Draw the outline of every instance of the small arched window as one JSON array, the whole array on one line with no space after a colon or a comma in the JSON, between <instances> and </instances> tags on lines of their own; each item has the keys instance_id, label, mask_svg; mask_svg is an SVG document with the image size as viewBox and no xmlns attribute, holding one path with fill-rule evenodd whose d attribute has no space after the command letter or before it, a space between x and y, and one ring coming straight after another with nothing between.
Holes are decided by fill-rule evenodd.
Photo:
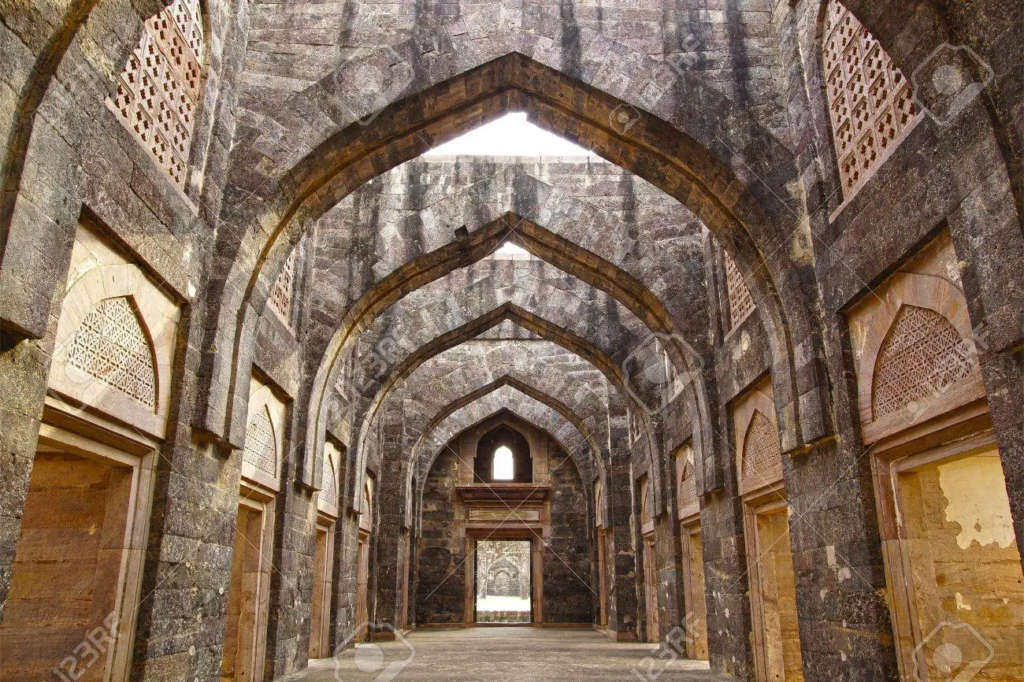
<instances>
[{"instance_id":1,"label":"small arched window","mask_svg":"<svg viewBox=\"0 0 1024 682\"><path fill-rule=\"evenodd\" d=\"M195 115L200 97L204 35L199 0L175 0L170 6L146 20L140 44L130 55L119 77L117 95L108 102L120 120L180 189L185 184L187 164L192 142Z\"/></svg>"},{"instance_id":2,"label":"small arched window","mask_svg":"<svg viewBox=\"0 0 1024 682\"><path fill-rule=\"evenodd\" d=\"M849 198L880 165L885 152L896 144L917 118L912 92L907 80L878 42L839 1L830 0L826 13L823 44L823 65L834 144L844 198Z\"/></svg>"},{"instance_id":3,"label":"small arched window","mask_svg":"<svg viewBox=\"0 0 1024 682\"><path fill-rule=\"evenodd\" d=\"M497 481L509 481L514 479L514 460L512 450L508 447L504 445L497 447L494 453L492 473L493 479Z\"/></svg>"},{"instance_id":4,"label":"small arched window","mask_svg":"<svg viewBox=\"0 0 1024 682\"><path fill-rule=\"evenodd\" d=\"M505 424L501 424L486 432L477 443L473 467L474 483L501 482L527 483L532 481L532 461L529 442L522 434Z\"/></svg>"}]
</instances>

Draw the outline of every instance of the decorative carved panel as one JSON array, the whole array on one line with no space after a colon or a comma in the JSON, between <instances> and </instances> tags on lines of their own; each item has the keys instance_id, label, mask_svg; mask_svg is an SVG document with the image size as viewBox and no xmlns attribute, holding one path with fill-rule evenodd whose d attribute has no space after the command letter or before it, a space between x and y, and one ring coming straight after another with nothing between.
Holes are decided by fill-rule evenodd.
<instances>
[{"instance_id":1,"label":"decorative carved panel","mask_svg":"<svg viewBox=\"0 0 1024 682\"><path fill-rule=\"evenodd\" d=\"M899 410L931 394L941 395L953 384L969 375L973 367L970 348L950 322L937 312L910 305L903 305L900 310L879 353L874 384L873 406L875 419Z\"/></svg>"},{"instance_id":2,"label":"decorative carved panel","mask_svg":"<svg viewBox=\"0 0 1024 682\"><path fill-rule=\"evenodd\" d=\"M984 397L984 388L980 373L975 340L985 336L984 327L972 328L960 279L957 255L948 232L942 232L849 312L849 331L857 378L858 404L864 441L871 444L909 429L931 428L927 423Z\"/></svg>"},{"instance_id":3,"label":"decorative carved panel","mask_svg":"<svg viewBox=\"0 0 1024 682\"><path fill-rule=\"evenodd\" d=\"M755 308L754 302L741 274L732 258L723 249L722 253L726 272L726 281L728 300L728 306L729 328L732 329L739 325Z\"/></svg>"},{"instance_id":4,"label":"decorative carved panel","mask_svg":"<svg viewBox=\"0 0 1024 682\"><path fill-rule=\"evenodd\" d=\"M359 527L364 530L368 531L372 530L374 509L375 479L367 472L363 489L362 504L359 511Z\"/></svg>"},{"instance_id":5,"label":"decorative carved panel","mask_svg":"<svg viewBox=\"0 0 1024 682\"><path fill-rule=\"evenodd\" d=\"M247 429L243 454L243 461L252 465L257 469L276 478L278 455L274 427L268 410L265 406L248 424Z\"/></svg>"},{"instance_id":6,"label":"decorative carved panel","mask_svg":"<svg viewBox=\"0 0 1024 682\"><path fill-rule=\"evenodd\" d=\"M270 296L269 303L272 308L286 324L291 325L292 312L295 282L295 273L298 248L296 247L287 258L281 271L276 279Z\"/></svg>"},{"instance_id":7,"label":"decorative carved panel","mask_svg":"<svg viewBox=\"0 0 1024 682\"><path fill-rule=\"evenodd\" d=\"M850 197L878 166L884 152L892 147L918 117L908 81L875 39L840 2L833 0L828 5L823 45L823 66L835 147L844 196Z\"/></svg>"},{"instance_id":8,"label":"decorative carved panel","mask_svg":"<svg viewBox=\"0 0 1024 682\"><path fill-rule=\"evenodd\" d=\"M288 411L286 404L279 395L280 391L253 374L250 379L250 388L248 405L246 434L243 446L242 476L250 482L275 491L280 489L280 480L283 461L286 455L284 435L287 429Z\"/></svg>"},{"instance_id":9,"label":"decorative carved panel","mask_svg":"<svg viewBox=\"0 0 1024 682\"><path fill-rule=\"evenodd\" d=\"M76 231L56 333L48 383L50 391L47 401L59 411L71 404L88 405L88 420L112 419L130 426L136 433L162 438L166 430L173 365L180 309L167 286L158 286L123 252L110 242L90 223L82 222Z\"/></svg>"},{"instance_id":10,"label":"decorative carved panel","mask_svg":"<svg viewBox=\"0 0 1024 682\"><path fill-rule=\"evenodd\" d=\"M82 370L94 378L123 393L151 409L156 408L156 375L151 348L133 306L126 297L106 298L86 316L72 338L67 357L67 364Z\"/></svg>"},{"instance_id":11,"label":"decorative carved panel","mask_svg":"<svg viewBox=\"0 0 1024 682\"><path fill-rule=\"evenodd\" d=\"M198 0L176 0L173 4L147 20L141 42L130 56L119 78L118 91L111 103L115 113L170 177L177 187L184 185L194 126L194 117L198 104L202 79L203 25Z\"/></svg>"},{"instance_id":12,"label":"decorative carved panel","mask_svg":"<svg viewBox=\"0 0 1024 682\"><path fill-rule=\"evenodd\" d=\"M741 495L758 491L782 481L783 466L771 378L765 377L735 400L731 408L731 420L736 451L735 463Z\"/></svg>"},{"instance_id":13,"label":"decorative carved panel","mask_svg":"<svg viewBox=\"0 0 1024 682\"><path fill-rule=\"evenodd\" d=\"M756 480L766 478L778 463L781 455L778 433L771 421L763 413L755 409L748 427L744 445L743 460L743 477Z\"/></svg>"},{"instance_id":14,"label":"decorative carved panel","mask_svg":"<svg viewBox=\"0 0 1024 682\"><path fill-rule=\"evenodd\" d=\"M333 459L329 453L325 453L322 472L322 478L320 494L324 497L323 501L329 506L336 507L338 502L338 482L334 466Z\"/></svg>"},{"instance_id":15,"label":"decorative carved panel","mask_svg":"<svg viewBox=\"0 0 1024 682\"><path fill-rule=\"evenodd\" d=\"M694 456L693 448L689 445L685 445L676 453L675 461L677 476L678 506L679 517L690 516L695 512L699 512L699 505L696 482Z\"/></svg>"},{"instance_id":16,"label":"decorative carved panel","mask_svg":"<svg viewBox=\"0 0 1024 682\"><path fill-rule=\"evenodd\" d=\"M645 474L639 480L639 493L640 519L642 530L645 534L653 531L653 522L654 518L652 493L649 476Z\"/></svg>"}]
</instances>

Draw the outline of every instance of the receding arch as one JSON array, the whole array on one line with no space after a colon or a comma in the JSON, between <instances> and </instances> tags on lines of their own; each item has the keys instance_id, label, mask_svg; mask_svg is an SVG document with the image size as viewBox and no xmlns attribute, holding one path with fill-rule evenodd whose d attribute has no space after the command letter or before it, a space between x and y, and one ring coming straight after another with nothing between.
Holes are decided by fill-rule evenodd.
<instances>
[{"instance_id":1,"label":"receding arch","mask_svg":"<svg viewBox=\"0 0 1024 682\"><path fill-rule=\"evenodd\" d=\"M599 369L612 386L622 394L627 380L621 367L605 353L588 341L512 304L505 304L484 315L445 334L439 336L430 343L418 349L396 365L387 376L365 413L356 441L357 475L362 468L366 439L372 431L368 426L397 384L410 374L427 359L474 337L505 320L510 320L546 339L555 343L585 359ZM657 483L661 486L661 471L655 460L652 443L649 438L643 440L641 445L654 471Z\"/></svg>"},{"instance_id":2,"label":"receding arch","mask_svg":"<svg viewBox=\"0 0 1024 682\"><path fill-rule=\"evenodd\" d=\"M217 343L237 348L224 368L221 356L206 353L207 376L223 378L222 386L211 385L211 402L197 418L204 429L234 439L229 409L240 372L247 365L253 316L262 310L271 284L289 246L308 225L360 183L426 150L425 140L441 142L500 112L516 108L532 113L537 124L558 132L571 121L581 142L592 142L603 157L647 179L693 209L731 252L747 278L755 277L751 287L773 341L774 373L780 377L780 404L800 416L800 401L827 401L827 393L818 384L819 372L801 372L792 349L806 342L817 348L812 332L814 323L802 294L785 303L778 291L803 292L799 267L788 260L788 249L778 249L798 225L772 226L763 207L777 203L780 193L743 177L707 149L731 148L721 137L723 129L684 132L670 123L648 114L626 134L616 135L594 111L611 111L623 102L514 52L391 105L368 126L349 126L329 138L288 173L287 190L270 197L259 214L248 217L268 229L251 230L243 252L259 254L250 274L236 259L222 282L225 298L215 305ZM759 156L737 164L743 168L772 168L784 194L784 167L795 178L793 160L772 137L751 121L743 120L744 143L731 146ZM802 426L798 418L785 440L790 447L819 436L826 427L820 419ZM559 95L573 84L586 92L588 106ZM800 355L800 364L820 364L818 350ZM779 204L773 214L788 222L794 215ZM763 266L773 282L757 274ZM431 99L434 89L446 96ZM809 410L823 416L828 410ZM691 125L700 118L694 113Z\"/></svg>"},{"instance_id":3,"label":"receding arch","mask_svg":"<svg viewBox=\"0 0 1024 682\"><path fill-rule=\"evenodd\" d=\"M690 398L694 411L700 413L701 441L709 444L712 438L709 400L701 359L685 339L662 302L633 276L610 263L551 232L534 221L512 213L506 214L457 241L419 258L387 276L349 310L330 343L323 362L317 371L309 403L312 417L307 424L307 451L312 454L322 439L324 402L330 376L359 331L368 325L370 319L418 286L423 286L458 268L480 259L507 239L521 246L546 262L551 258L553 266L583 281L610 296L646 324L651 333L664 342L674 365L692 378ZM602 366L617 377L613 382L622 391L628 383L619 362L604 357ZM303 476L314 476L315 456L309 456ZM595 356L578 343L575 352L592 361ZM638 412L644 414L647 408L638 405ZM467 327L465 333L472 335L478 333ZM552 333L559 333L556 327L548 325ZM563 250L568 250L571 256L559 255ZM656 497L660 505L660 491Z\"/></svg>"},{"instance_id":4,"label":"receding arch","mask_svg":"<svg viewBox=\"0 0 1024 682\"><path fill-rule=\"evenodd\" d=\"M576 428L588 445L592 458L592 463L581 462L580 471L592 467L596 470L603 469L603 461L607 452L586 427L581 418L572 408L555 397L527 383L506 374L494 381L473 390L443 407L431 420L418 439L410 455L413 462L424 452L430 450L430 440L432 435L451 414L489 394L507 386L541 403L546 404L561 415Z\"/></svg>"},{"instance_id":5,"label":"receding arch","mask_svg":"<svg viewBox=\"0 0 1024 682\"><path fill-rule=\"evenodd\" d=\"M576 467L582 479L589 480L592 476L591 470L579 456L579 448L556 433L562 429L555 428L557 421L546 425L538 421L537 414L530 414L539 405L561 418L559 413L542 401L524 395L520 401L510 401L509 396L515 396L516 389L504 386L472 399L450 414L439 424L438 435L431 438L417 454L409 469L417 472L417 486L410 501L413 512L415 525L419 527L422 510L421 502L427 475L444 449L450 447L450 443L466 431L484 425L495 426L507 419L510 426L521 429L525 426L542 431L552 438L567 455ZM588 484L587 499L592 500L592 493Z\"/></svg>"}]
</instances>

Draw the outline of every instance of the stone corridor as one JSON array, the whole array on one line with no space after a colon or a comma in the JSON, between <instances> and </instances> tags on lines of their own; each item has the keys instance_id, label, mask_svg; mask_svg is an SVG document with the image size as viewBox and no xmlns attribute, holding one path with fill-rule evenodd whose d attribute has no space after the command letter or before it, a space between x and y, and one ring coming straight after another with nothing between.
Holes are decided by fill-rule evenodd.
<instances>
[{"instance_id":1,"label":"stone corridor","mask_svg":"<svg viewBox=\"0 0 1024 682\"><path fill-rule=\"evenodd\" d=\"M1024 668L1024 1L1003 0L0 0L0 682L274 682L278 680L733 680L737 682L1019 682Z\"/></svg>"}]
</instances>

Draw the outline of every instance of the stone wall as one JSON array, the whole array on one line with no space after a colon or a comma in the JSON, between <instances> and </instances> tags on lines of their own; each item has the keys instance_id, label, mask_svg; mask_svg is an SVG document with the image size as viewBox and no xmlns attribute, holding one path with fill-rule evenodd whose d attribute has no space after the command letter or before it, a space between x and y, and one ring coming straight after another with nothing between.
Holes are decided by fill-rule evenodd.
<instances>
[{"instance_id":1,"label":"stone wall","mask_svg":"<svg viewBox=\"0 0 1024 682\"><path fill-rule=\"evenodd\" d=\"M548 456L548 464L551 477L551 536L546 545L543 558L544 574L544 623L588 624L593 622L596 600L594 587L591 583L590 572L591 547L596 542L584 529L588 528L587 499L586 490L575 465L566 453L555 451Z\"/></svg>"}]
</instances>

